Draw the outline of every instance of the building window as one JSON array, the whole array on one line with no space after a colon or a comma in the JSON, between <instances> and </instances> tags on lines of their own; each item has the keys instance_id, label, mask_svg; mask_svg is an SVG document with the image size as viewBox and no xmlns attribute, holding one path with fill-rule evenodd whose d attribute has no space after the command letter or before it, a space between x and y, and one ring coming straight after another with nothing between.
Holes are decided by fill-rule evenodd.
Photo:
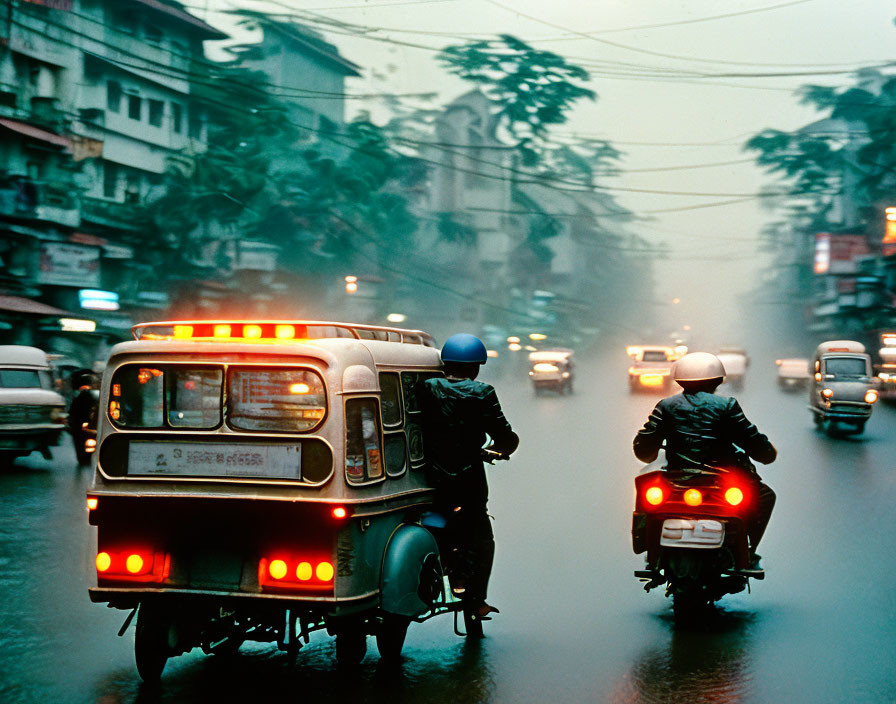
<instances>
[{"instance_id":1,"label":"building window","mask_svg":"<svg viewBox=\"0 0 896 704\"><path fill-rule=\"evenodd\" d=\"M151 125L161 127L162 123L164 107L164 102L160 100L151 99L148 101L149 107L149 115L148 120Z\"/></svg>"},{"instance_id":2,"label":"building window","mask_svg":"<svg viewBox=\"0 0 896 704\"><path fill-rule=\"evenodd\" d=\"M171 118L172 130L176 133L180 134L183 130L183 109L180 104L173 102L171 104Z\"/></svg>"},{"instance_id":3,"label":"building window","mask_svg":"<svg viewBox=\"0 0 896 704\"><path fill-rule=\"evenodd\" d=\"M202 139L204 123L204 117L199 109L199 108L194 107L190 110L188 128L189 136L194 139Z\"/></svg>"},{"instance_id":4,"label":"building window","mask_svg":"<svg viewBox=\"0 0 896 704\"><path fill-rule=\"evenodd\" d=\"M122 95L122 86L118 81L107 81L107 109L118 114L120 112L120 108Z\"/></svg>"},{"instance_id":5,"label":"building window","mask_svg":"<svg viewBox=\"0 0 896 704\"><path fill-rule=\"evenodd\" d=\"M117 197L117 190L119 174L118 167L114 164L105 161L103 168L103 193L104 197L113 199Z\"/></svg>"},{"instance_id":6,"label":"building window","mask_svg":"<svg viewBox=\"0 0 896 704\"><path fill-rule=\"evenodd\" d=\"M136 95L128 95L128 114L131 119L140 120L142 111L142 99Z\"/></svg>"}]
</instances>

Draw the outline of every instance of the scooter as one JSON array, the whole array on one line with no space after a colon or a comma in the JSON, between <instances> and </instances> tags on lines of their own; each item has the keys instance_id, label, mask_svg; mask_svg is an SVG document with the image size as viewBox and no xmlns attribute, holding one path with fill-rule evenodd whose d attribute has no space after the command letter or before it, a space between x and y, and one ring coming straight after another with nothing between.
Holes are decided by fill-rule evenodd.
<instances>
[{"instance_id":1,"label":"scooter","mask_svg":"<svg viewBox=\"0 0 896 704\"><path fill-rule=\"evenodd\" d=\"M634 553L646 553L646 567L633 573L643 582L646 592L665 584L667 596L671 596L676 622L683 623L693 620L724 595L741 592L749 587L749 579L764 579L765 571L751 567L746 526L757 510L758 500L753 483L742 469L703 468L684 471L650 471L635 477L636 497L632 532Z\"/></svg>"},{"instance_id":2,"label":"scooter","mask_svg":"<svg viewBox=\"0 0 896 704\"><path fill-rule=\"evenodd\" d=\"M455 631L457 635L473 639L483 638L483 620L490 620L488 616L482 618L478 612L478 605L471 604L465 598L465 590L462 585L466 582L468 568L462 564L457 538L451 530L450 517L439 511L428 511L421 516L420 523L432 533L438 545L442 570L446 582L442 597L444 605L455 612ZM482 451L482 459L491 465L496 461L507 461L509 456L492 450L486 447ZM458 627L457 618L458 612L463 615L465 631L461 632Z\"/></svg>"}]
</instances>

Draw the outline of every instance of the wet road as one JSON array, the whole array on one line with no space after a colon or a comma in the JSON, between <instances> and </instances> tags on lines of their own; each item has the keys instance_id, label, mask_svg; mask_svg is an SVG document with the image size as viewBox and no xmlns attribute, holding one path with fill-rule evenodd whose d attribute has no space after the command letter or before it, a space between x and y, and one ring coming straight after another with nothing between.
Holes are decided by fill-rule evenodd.
<instances>
[{"instance_id":1,"label":"wet road","mask_svg":"<svg viewBox=\"0 0 896 704\"><path fill-rule=\"evenodd\" d=\"M896 541L896 407L877 407L863 438L830 439L813 430L803 393L785 394L775 388L773 358L755 354L745 390L737 394L747 414L778 445L779 461L761 472L778 493L778 505L762 547L768 579L753 585L753 593L726 597L714 622L703 632L675 630L668 602L658 590L645 595L632 573L641 563L629 548L632 479L638 468L629 444L657 397L628 395L623 352L617 348L580 365L577 393L571 397L535 397L521 376L506 375L497 382L506 412L525 442L512 462L491 469L491 503L498 548L489 600L501 609L481 646L467 646L455 636L447 616L411 628L400 668L382 668L371 638L367 657L356 672L336 670L332 641L319 636L292 661L273 646L245 645L236 659L224 661L195 652L169 661L160 691L143 688L132 662L133 631L116 638L124 613L89 603L86 590L93 560L83 501L91 472L76 468L70 445L57 448L52 463L34 456L0 472L0 702L126 702L275 701L380 702L896 702L896 591L893 586L892 547Z\"/></svg>"}]
</instances>

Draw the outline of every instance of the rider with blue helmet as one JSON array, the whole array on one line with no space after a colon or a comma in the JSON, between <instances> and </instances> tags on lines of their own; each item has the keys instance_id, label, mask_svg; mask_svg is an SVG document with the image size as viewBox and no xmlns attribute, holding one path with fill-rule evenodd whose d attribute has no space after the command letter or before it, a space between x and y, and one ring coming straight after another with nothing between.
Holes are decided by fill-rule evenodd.
<instances>
[{"instance_id":1,"label":"rider with blue helmet","mask_svg":"<svg viewBox=\"0 0 896 704\"><path fill-rule=\"evenodd\" d=\"M487 351L481 340L471 334L461 333L448 337L440 353L445 376L425 380L420 401L423 414L425 452L428 462L428 477L437 490L437 507L448 519L449 527L460 549L464 574L454 575L452 581L454 591L473 606L473 611L483 618L498 610L486 604L486 595L495 549L493 532L487 510L488 490L482 451L487 437L491 439L490 450L504 459L518 448L519 438L505 418L494 388L490 385L476 380L481 367L487 361Z\"/></svg>"}]
</instances>

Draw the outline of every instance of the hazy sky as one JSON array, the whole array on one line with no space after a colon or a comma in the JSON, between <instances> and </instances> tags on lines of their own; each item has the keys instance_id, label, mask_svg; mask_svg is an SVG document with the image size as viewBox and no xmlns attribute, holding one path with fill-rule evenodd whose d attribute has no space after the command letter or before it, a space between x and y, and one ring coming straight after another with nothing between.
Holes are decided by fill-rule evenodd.
<instances>
[{"instance_id":1,"label":"hazy sky","mask_svg":"<svg viewBox=\"0 0 896 704\"><path fill-rule=\"evenodd\" d=\"M625 152L622 176L607 183L626 207L639 214L745 199L772 181L750 163L742 141L766 127L792 129L811 122L819 115L798 104L793 91L803 83L843 85L855 68L892 61L896 55L896 5L885 0L725 0L333 0L285 0L276 3L239 0L189 0L192 11L229 32L233 21L214 11L238 7L285 12L303 10L356 25L382 29L369 36L438 48L467 36L510 33L583 64L592 74L591 88L599 94L597 103L581 103L561 131L605 137ZM720 336L736 337L736 327L729 324L731 304L754 285L763 260L757 254L757 235L769 216L754 198L718 207L654 213L654 221L633 226L641 235L673 246L671 260L658 265L658 299L682 298L672 322L721 328ZM364 69L365 77L348 81L349 93L437 91L446 101L470 87L446 75L434 60L435 52L330 32L327 38ZM349 112L370 107L361 101L349 101Z\"/></svg>"}]
</instances>

